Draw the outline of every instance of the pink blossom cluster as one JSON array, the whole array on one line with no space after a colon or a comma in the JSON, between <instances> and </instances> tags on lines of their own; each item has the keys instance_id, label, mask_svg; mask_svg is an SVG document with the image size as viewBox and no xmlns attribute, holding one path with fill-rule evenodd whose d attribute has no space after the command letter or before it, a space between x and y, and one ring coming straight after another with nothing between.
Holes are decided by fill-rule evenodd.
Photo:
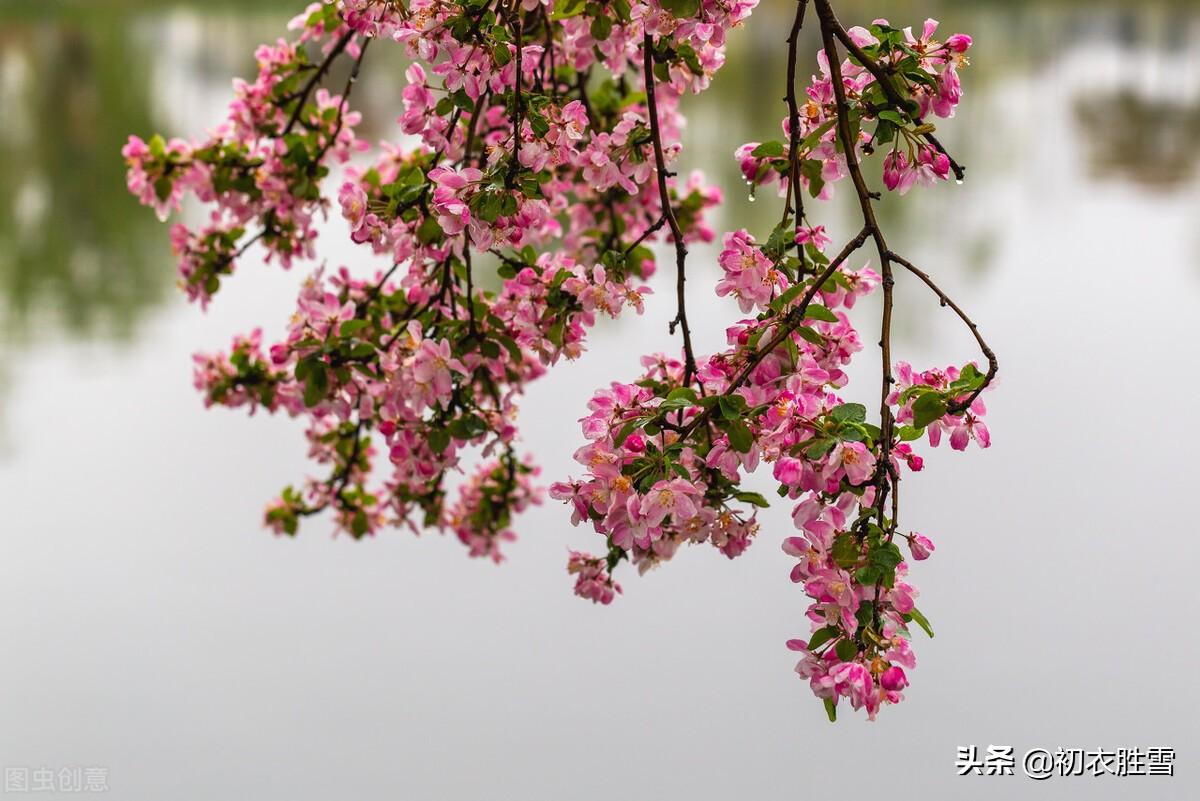
<instances>
[{"instance_id":1,"label":"pink blossom cluster","mask_svg":"<svg viewBox=\"0 0 1200 801\"><path fill-rule=\"evenodd\" d=\"M632 384L615 383L594 395L581 426L587 443L574 454L587 476L551 486L551 496L571 504L574 524L588 523L605 541L603 556L572 553L569 570L590 579L577 581L576 593L590 600L611 576L611 568L626 558L642 570L670 559L681 544L709 542L732 559L746 549L759 527L756 512L766 499L741 489L746 477L764 463L769 465L780 495L793 501L792 522L801 534L785 539L784 551L798 560L791 579L802 585L810 603L806 614L813 633L788 645L803 654L796 671L832 706L841 698L873 718L882 705L898 703L915 661L908 639L910 623L925 620L915 605L916 589L905 580L907 564L876 508L879 476L921 471L924 462L908 442L926 433L932 446L947 429L957 450L968 436L987 448L982 401L976 398L958 415L950 410L970 397L983 378L974 365L916 374L905 362L897 365L898 387L889 399L898 428L885 466L878 459L881 430L867 422L865 406L846 402L840 394L848 380L843 368L862 346L846 311L881 282L872 269L842 270L821 286L789 276L789 259L769 252L744 230L728 234L719 261L725 275L714 292L736 298L742 311L760 313L729 328L727 350L699 360L693 385L685 383L682 363L662 356L643 358L646 371ZM823 259L827 238L817 229L803 228L796 238L813 258ZM913 533L906 537L912 559L923 560L934 550L928 537ZM788 325L787 344L762 355L761 344ZM810 292L807 306L797 290Z\"/></svg>"},{"instance_id":2,"label":"pink blossom cluster","mask_svg":"<svg viewBox=\"0 0 1200 801\"><path fill-rule=\"evenodd\" d=\"M948 178L952 167L949 156L922 137L934 128L923 119L931 115L942 118L952 117L963 95L958 69L968 64L966 53L973 42L969 36L954 33L944 43L933 38L939 22L927 19L918 38L910 27L897 30L881 19L868 28L852 27L847 32L851 40L885 70L903 75L912 106L901 112L889 107L887 94L874 73L851 57L840 64L847 101L856 109L857 144L862 154L886 150L882 175L885 187L904 195L914 184L930 185ZM819 74L813 77L799 114L800 128L795 134L801 182L812 195L823 199L832 196L832 185L847 175L845 156L839 149L836 104L828 60L823 50L818 55ZM744 179L754 188L778 182L781 197L788 189L792 136L790 119L782 120L784 141L752 142L740 146L735 153ZM872 133L864 127L871 122L877 123Z\"/></svg>"},{"instance_id":3,"label":"pink blossom cluster","mask_svg":"<svg viewBox=\"0 0 1200 801\"><path fill-rule=\"evenodd\" d=\"M388 525L435 525L452 532L477 556L496 558L511 529L484 521L477 512L488 498L509 516L533 501L532 466L515 458L517 404L524 387L561 357L576 358L586 350L586 333L598 317L643 310L664 210L654 184L653 155L641 70L644 20L654 19L666 80L657 88L658 110L668 164L678 153L679 95L700 90L723 61L724 30L745 18L754 4L708 3L699 20L671 24L658 5L623 6L599 27L585 14L551 21L552 3L525 2L522 7L419 0L409 4L347 1L313 3L290 24L296 38L259 48L257 78L237 83L228 116L206 143L131 139L125 153L131 191L165 215L189 193L210 208L210 224L197 231L177 224L171 235L188 295L206 304L250 244L259 243L283 262L316 255L314 220L330 206L320 187L331 168L367 146L352 133L361 116L347 102L351 81L337 95L322 86L337 58L350 59L355 75L373 39L398 41L412 59L402 96L401 129L421 140L415 147L383 143L370 165L346 164L335 199L353 240L392 264L367 280L344 269L316 271L304 284L284 337L263 350L261 334L237 339L231 352L196 356L196 383L209 403L280 411L307 420L311 459L330 472L286 491L267 508L268 525L293 534L300 519L331 508L339 529L361 537ZM697 174L668 184L687 241L710 241L716 236L703 217L721 195ZM451 504L445 485L475 449L490 463L520 464L502 493L494 467L474 473ZM472 254L501 273L499 292L473 286ZM582 77L594 68L612 71L600 93L583 89ZM552 25L548 45L545 30L516 44L533 24Z\"/></svg>"},{"instance_id":4,"label":"pink blossom cluster","mask_svg":"<svg viewBox=\"0 0 1200 801\"><path fill-rule=\"evenodd\" d=\"M305 48L283 38L273 45L263 45L255 52L259 73L254 81L235 80L233 101L226 117L204 142L166 141L156 135L147 142L133 135L121 152L127 162L127 187L145 204L153 207L162 220L179 207L186 193L210 207L207 224L195 232L178 223L172 230L171 243L178 258L181 283L189 298L205 304L219 288L221 278L232 273L246 246L249 227L257 224L261 231L249 241L259 241L286 268L296 258L315 257L315 217L329 205L318 189L318 181L329 172L330 163L345 163L351 155L369 146L354 135L361 114L345 109L345 98L309 83L319 68L310 62Z\"/></svg>"}]
</instances>

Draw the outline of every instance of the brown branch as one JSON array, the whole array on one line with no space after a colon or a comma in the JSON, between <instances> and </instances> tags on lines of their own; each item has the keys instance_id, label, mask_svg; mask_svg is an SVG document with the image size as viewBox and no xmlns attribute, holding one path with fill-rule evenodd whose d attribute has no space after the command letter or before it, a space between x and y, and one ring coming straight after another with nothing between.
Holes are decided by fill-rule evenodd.
<instances>
[{"instance_id":1,"label":"brown branch","mask_svg":"<svg viewBox=\"0 0 1200 801\"><path fill-rule=\"evenodd\" d=\"M464 249L464 261L466 276L466 303L468 311L470 335L476 340L475 346L478 347L481 338L478 330L474 305L474 295L473 272L471 253L472 246L471 237L469 231L465 233Z\"/></svg>"},{"instance_id":2,"label":"brown branch","mask_svg":"<svg viewBox=\"0 0 1200 801\"><path fill-rule=\"evenodd\" d=\"M313 163L314 165L319 164L329 150L336 142L344 126L345 111L354 86L357 81L363 61L369 45L372 40L368 38L364 40L357 58L345 84L339 105L337 123L331 137L327 140L318 153Z\"/></svg>"},{"instance_id":3,"label":"brown branch","mask_svg":"<svg viewBox=\"0 0 1200 801\"><path fill-rule=\"evenodd\" d=\"M772 352L793 334L803 323L808 307L820 289L849 257L866 242L872 232L865 226L856 237L846 244L842 250L819 275L815 277L799 304L791 309L785 316L783 325L765 345L759 346L736 377L722 394L726 396L731 395L744 384L757 366ZM681 432L681 439L687 436L710 420L717 406L712 406L693 419Z\"/></svg>"},{"instance_id":4,"label":"brown branch","mask_svg":"<svg viewBox=\"0 0 1200 801\"><path fill-rule=\"evenodd\" d=\"M289 118L287 123L280 136L287 136L296 125L311 93L323 78L330 68L333 62L347 47L355 34L354 31L347 31L334 45L314 74L309 79L301 90L295 107Z\"/></svg>"},{"instance_id":5,"label":"brown branch","mask_svg":"<svg viewBox=\"0 0 1200 801\"><path fill-rule=\"evenodd\" d=\"M487 89L480 97L477 101L472 113L471 119L468 126L468 132L462 159L460 163L464 166L471 166L471 154L474 149L477 132L477 123L482 114L482 111L485 104L491 98L491 90Z\"/></svg>"},{"instance_id":6,"label":"brown branch","mask_svg":"<svg viewBox=\"0 0 1200 801\"><path fill-rule=\"evenodd\" d=\"M505 186L509 189L513 188L519 166L519 153L521 144L523 68L522 64L523 42L523 16L520 4L516 4L514 31L516 50L513 120L513 146L511 158L505 178Z\"/></svg>"},{"instance_id":7,"label":"brown branch","mask_svg":"<svg viewBox=\"0 0 1200 801\"><path fill-rule=\"evenodd\" d=\"M625 249L624 254L628 255L635 249L656 232L662 228L667 221L666 214L661 214L657 220L631 244Z\"/></svg>"},{"instance_id":8,"label":"brown branch","mask_svg":"<svg viewBox=\"0 0 1200 801\"><path fill-rule=\"evenodd\" d=\"M788 39L786 103L788 107L789 133L789 164L788 187L784 210L784 218L781 224L785 223L793 208L792 200L794 196L796 213L795 226L798 230L801 225L804 215L803 197L800 182L800 161L798 152L800 141L800 118L796 92L797 53L799 35L803 25L808 0L798 0L796 14ZM799 248L802 270L805 262L803 247Z\"/></svg>"},{"instance_id":9,"label":"brown branch","mask_svg":"<svg viewBox=\"0 0 1200 801\"><path fill-rule=\"evenodd\" d=\"M894 419L888 401L894 379L892 373L891 350L891 328L894 279L891 266L890 252L874 213L871 193L867 186L858 161L855 133L851 129L848 104L841 68L841 61L835 37L840 29L829 0L816 0L824 49L828 61L836 108L838 134L850 176L857 194L865 225L875 243L881 264L883 295L883 303L880 344L882 367L880 411L880 453L876 505L877 513L882 526L888 492L896 477L889 481Z\"/></svg>"},{"instance_id":10,"label":"brown branch","mask_svg":"<svg viewBox=\"0 0 1200 801\"><path fill-rule=\"evenodd\" d=\"M956 414L966 410L992 382L998 370L998 359L979 331L976 323L963 311L961 307L940 288L936 284L929 275L904 258L893 252L889 252L890 258L904 267L923 282L937 295L942 306L949 307L970 330L989 365L982 384L963 401L951 404L946 408L949 413Z\"/></svg>"},{"instance_id":11,"label":"brown branch","mask_svg":"<svg viewBox=\"0 0 1200 801\"><path fill-rule=\"evenodd\" d=\"M657 174L657 180L662 211L672 233L676 256L677 278L676 284L677 304L677 314L668 327L673 335L677 327L681 329L684 346L684 386L689 386L696 372L696 364L686 310L686 298L685 294L687 250L683 234L671 204L667 180L669 174L666 170L662 147L653 70L653 39L647 31L643 40L643 64L649 121Z\"/></svg>"}]
</instances>

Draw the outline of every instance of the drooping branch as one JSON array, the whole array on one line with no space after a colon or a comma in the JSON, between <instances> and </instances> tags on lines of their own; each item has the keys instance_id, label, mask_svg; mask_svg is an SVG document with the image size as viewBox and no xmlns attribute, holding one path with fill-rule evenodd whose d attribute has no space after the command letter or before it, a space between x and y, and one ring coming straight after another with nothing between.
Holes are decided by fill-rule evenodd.
<instances>
[{"instance_id":1,"label":"drooping branch","mask_svg":"<svg viewBox=\"0 0 1200 801\"><path fill-rule=\"evenodd\" d=\"M800 182L800 160L799 156L800 132L800 117L796 91L796 76L798 56L798 41L800 32L803 26L808 0L798 0L796 13L787 43L788 47L786 92L785 101L788 107L789 135L789 145L788 184L784 207L783 218L784 224L792 212L794 198L795 226L798 230L803 223L804 211L802 188ZM802 266L804 262L804 250L800 247L800 255Z\"/></svg>"},{"instance_id":2,"label":"drooping branch","mask_svg":"<svg viewBox=\"0 0 1200 801\"><path fill-rule=\"evenodd\" d=\"M336 42L312 76L308 80L300 91L296 104L280 136L285 136L293 130L299 119L313 91L322 80L336 59L346 48L356 34L350 30L341 37Z\"/></svg>"},{"instance_id":3,"label":"drooping branch","mask_svg":"<svg viewBox=\"0 0 1200 801\"><path fill-rule=\"evenodd\" d=\"M988 367L982 383L969 395L961 401L949 404L946 410L952 414L960 413L968 409L993 380L998 370L998 360L995 354L981 334L976 323L964 312L962 308L935 283L928 274L917 267L912 263L894 252L889 252L891 259L904 267L929 287L938 296L941 306L950 307L971 332L988 363Z\"/></svg>"},{"instance_id":4,"label":"drooping branch","mask_svg":"<svg viewBox=\"0 0 1200 801\"><path fill-rule=\"evenodd\" d=\"M836 41L836 29L840 27L828 0L816 0L824 51L828 61L836 109L838 137L842 147L848 170L858 198L865 225L875 243L880 262L883 294L883 303L880 341L882 369L880 411L880 452L877 475L877 514L882 524L888 491L898 479L893 470L891 459L894 420L888 400L894 380L892 373L891 343L894 279L891 266L890 251L874 213L872 194L867 186L858 161L856 134L851 127L850 114Z\"/></svg>"},{"instance_id":5,"label":"drooping branch","mask_svg":"<svg viewBox=\"0 0 1200 801\"><path fill-rule=\"evenodd\" d=\"M653 67L653 39L647 31L643 40L643 63L649 121L657 175L657 181L662 212L672 233L676 257L676 277L677 313L670 325L672 335L677 327L681 330L684 346L684 386L689 385L696 373L696 364L687 316L685 291L687 250L682 231L673 208L667 183L668 173L665 166L657 105Z\"/></svg>"},{"instance_id":6,"label":"drooping branch","mask_svg":"<svg viewBox=\"0 0 1200 801\"><path fill-rule=\"evenodd\" d=\"M368 48L372 40L368 38L363 41L350 73L345 83L339 104L337 115L337 122L333 131L318 153L314 163L319 163L337 140L343 130L346 110L351 94L356 83Z\"/></svg>"},{"instance_id":7,"label":"drooping branch","mask_svg":"<svg viewBox=\"0 0 1200 801\"><path fill-rule=\"evenodd\" d=\"M523 103L522 91L523 73L523 63L522 59L524 30L522 8L520 3L514 3L513 20L513 32L516 47L514 89L512 120L512 148L511 159L505 177L505 186L509 189L513 188L519 167L519 157L521 146L521 134Z\"/></svg>"}]
</instances>

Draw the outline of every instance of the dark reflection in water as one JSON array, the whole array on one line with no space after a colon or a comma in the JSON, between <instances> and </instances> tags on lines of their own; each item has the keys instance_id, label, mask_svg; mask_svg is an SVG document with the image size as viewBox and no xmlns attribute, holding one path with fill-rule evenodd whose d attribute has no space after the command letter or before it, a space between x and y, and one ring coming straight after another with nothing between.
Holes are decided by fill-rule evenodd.
<instances>
[{"instance_id":1,"label":"dark reflection in water","mask_svg":"<svg viewBox=\"0 0 1200 801\"><path fill-rule=\"evenodd\" d=\"M1171 189L1189 184L1195 177L1198 158L1195 143L1200 136L1200 106L1179 104L1168 99L1143 98L1126 89L1113 95L1077 101L1075 111L1079 124L1091 132L1089 162L1092 174L1098 178L1124 178L1149 186Z\"/></svg>"},{"instance_id":2,"label":"dark reflection in water","mask_svg":"<svg viewBox=\"0 0 1200 801\"><path fill-rule=\"evenodd\" d=\"M163 267L167 250L162 231L124 191L123 168L118 152L128 130L150 127L148 87L143 79L149 61L130 46L126 19L97 17L84 23L65 20L6 22L0 35L4 123L0 133L0 316L6 337L19 338L48 311L55 324L76 337L104 333L127 336L141 311L161 301L171 276Z\"/></svg>"},{"instance_id":3,"label":"dark reflection in water","mask_svg":"<svg viewBox=\"0 0 1200 801\"><path fill-rule=\"evenodd\" d=\"M154 111L172 106L153 76L169 70L180 80L224 86L230 75L250 68L250 52L265 31L277 30L299 3L46 3L0 7L0 91L5 117L0 132L0 319L7 341L22 340L36 321L76 337L129 336L141 314L162 301L173 280L164 228L125 194L119 149L128 132L146 133L165 126ZM975 113L1009 82L1055 70L1056 90L1073 113L1092 177L1130 181L1155 192L1185 185L1194 180L1196 156L1190 144L1200 129L1200 71L1193 44L1200 20L1196 3L1143 3L1136 8L1069 2L925 2L888 2L893 19L919 24L918 15L930 13L942 20L944 32L963 30L977 35L974 63L967 77L969 105L945 132L962 161L984 170L977 160L1000 151L976 146L987 134L988 116ZM726 219L756 230L770 227L778 205L771 197L751 206L730 153L741 141L779 137L784 53L781 41L792 5L784 0L764 0L748 29L733 37L729 62L706 95L689 101L688 159L727 189ZM377 70L359 99L368 105L367 119L390 120L398 103L399 69ZM198 45L199 62L154 46L162 43L137 33L160 30L168 21L173 31L183 26ZM884 203L881 211L890 227L916 239L926 225L908 203ZM839 4L846 23L866 22L880 8L877 2L856 0ZM965 263L987 268L987 233L966 242ZM811 30L802 49L811 56L819 45ZM1021 122L1032 137L1037 119ZM802 67L801 78L814 68L811 58Z\"/></svg>"}]
</instances>

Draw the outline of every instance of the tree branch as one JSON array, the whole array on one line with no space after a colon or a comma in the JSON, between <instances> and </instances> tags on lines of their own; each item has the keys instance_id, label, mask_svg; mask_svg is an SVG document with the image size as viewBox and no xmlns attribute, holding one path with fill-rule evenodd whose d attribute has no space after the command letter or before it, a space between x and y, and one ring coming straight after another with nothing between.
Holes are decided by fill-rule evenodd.
<instances>
[{"instance_id":1,"label":"tree branch","mask_svg":"<svg viewBox=\"0 0 1200 801\"><path fill-rule=\"evenodd\" d=\"M684 386L689 386L696 372L696 364L686 312L686 298L685 294L687 250L683 234L671 204L667 180L668 176L662 147L653 70L653 39L647 31L643 40L643 62L648 112L662 212L672 233L676 256L677 278L676 284L677 312L669 327L672 335L677 326L681 329L684 346Z\"/></svg>"},{"instance_id":2,"label":"tree branch","mask_svg":"<svg viewBox=\"0 0 1200 801\"><path fill-rule=\"evenodd\" d=\"M285 127L280 135L282 137L290 133L296 125L312 91L318 85L330 68L333 62L347 47L355 34L355 31L347 31L334 45L323 61L301 90L299 97Z\"/></svg>"}]
</instances>

